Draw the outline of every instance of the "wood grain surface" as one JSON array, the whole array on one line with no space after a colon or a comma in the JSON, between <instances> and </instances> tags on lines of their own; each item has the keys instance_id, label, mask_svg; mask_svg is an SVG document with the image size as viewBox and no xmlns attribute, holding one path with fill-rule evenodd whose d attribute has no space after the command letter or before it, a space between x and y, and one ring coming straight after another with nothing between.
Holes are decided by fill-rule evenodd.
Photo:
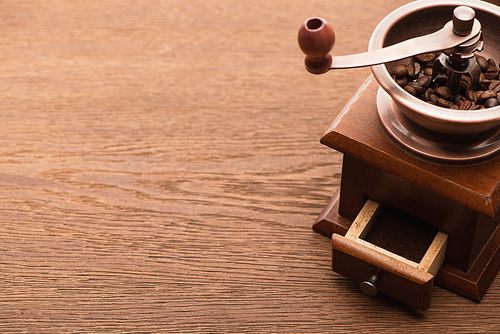
<instances>
[{"instance_id":1,"label":"wood grain surface","mask_svg":"<svg viewBox=\"0 0 500 334\"><path fill-rule=\"evenodd\" d=\"M331 241L311 230L312 224L339 185L342 155L318 143L331 121L370 73L369 69L341 70L313 77L303 69L303 56L296 43L297 28L307 17L321 15L332 23L337 35L335 55L366 51L370 34L384 15L409 1L397 0L311 1L161 0L5 0L0 3L0 333L202 333L268 333L495 332L500 329L500 281L498 277L480 304L435 286L432 309L421 313L381 295L374 298L363 295L356 284L331 271Z\"/></svg>"}]
</instances>

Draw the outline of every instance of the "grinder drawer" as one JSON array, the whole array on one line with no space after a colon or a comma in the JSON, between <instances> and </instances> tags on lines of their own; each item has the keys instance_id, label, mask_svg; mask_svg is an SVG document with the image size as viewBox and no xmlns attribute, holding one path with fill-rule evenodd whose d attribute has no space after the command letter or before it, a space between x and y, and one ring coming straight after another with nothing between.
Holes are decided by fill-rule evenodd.
<instances>
[{"instance_id":1,"label":"grinder drawer","mask_svg":"<svg viewBox=\"0 0 500 334\"><path fill-rule=\"evenodd\" d=\"M369 295L375 295L379 292L416 308L424 310L430 308L434 277L440 269L445 257L448 235L433 226L405 214L393 208L382 205L373 200L369 199L360 212L345 236L333 234L332 239L333 252L332 257L332 269L338 273L360 283L361 289Z\"/></svg>"}]
</instances>

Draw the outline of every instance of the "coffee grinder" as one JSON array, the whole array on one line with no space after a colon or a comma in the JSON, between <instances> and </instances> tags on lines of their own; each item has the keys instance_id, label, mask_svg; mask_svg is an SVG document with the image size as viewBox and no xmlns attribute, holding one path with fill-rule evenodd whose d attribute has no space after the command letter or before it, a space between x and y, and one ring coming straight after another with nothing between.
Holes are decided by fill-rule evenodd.
<instances>
[{"instance_id":1,"label":"coffee grinder","mask_svg":"<svg viewBox=\"0 0 500 334\"><path fill-rule=\"evenodd\" d=\"M343 153L342 177L340 187L312 226L317 232L332 238L332 270L359 283L362 291L369 295L382 293L418 309L430 309L433 284L438 285L477 302L481 300L499 271L500 261L500 106L478 107L472 109L446 108L413 95L394 79L394 68L400 65L414 66L416 56L435 53L436 57L427 73L431 85L446 75L446 89L458 96L465 81L469 90L480 90L484 79L477 55L500 62L500 7L476 0L419 0L400 7L383 19L372 33L368 52L356 55L333 57L329 53L336 37L332 28L323 18L309 18L299 29L298 40L305 57L306 69L315 74L322 74L332 69L371 66L372 74L341 111L321 139L321 143Z\"/></svg>"}]
</instances>

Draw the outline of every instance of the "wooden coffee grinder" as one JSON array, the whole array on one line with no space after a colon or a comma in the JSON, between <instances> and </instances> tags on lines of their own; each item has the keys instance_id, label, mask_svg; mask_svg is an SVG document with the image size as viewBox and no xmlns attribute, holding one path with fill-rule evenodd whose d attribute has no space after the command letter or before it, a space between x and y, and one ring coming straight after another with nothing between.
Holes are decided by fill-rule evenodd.
<instances>
[{"instance_id":1,"label":"wooden coffee grinder","mask_svg":"<svg viewBox=\"0 0 500 334\"><path fill-rule=\"evenodd\" d=\"M370 295L383 293L416 308L429 309L433 283L476 301L480 301L498 273L500 264L500 106L470 110L451 109L430 103L412 95L393 79L391 73L396 66L414 62L413 56L435 52L439 54L432 64L431 82L437 82L440 73L446 73L448 88L458 94L463 81L467 81L470 89L479 89L483 79L476 55L500 61L500 7L476 0L420 0L401 7L382 20L372 34L368 52L349 56L333 57L329 54L335 39L332 27L322 18L310 18L301 26L298 36L299 45L306 55L305 66L313 74L326 73L329 69L371 66L372 74L338 115L322 138L322 143L343 153L342 179L339 191L333 196L313 226L316 231L332 238L333 251L332 270L360 283L361 290Z\"/></svg>"}]
</instances>

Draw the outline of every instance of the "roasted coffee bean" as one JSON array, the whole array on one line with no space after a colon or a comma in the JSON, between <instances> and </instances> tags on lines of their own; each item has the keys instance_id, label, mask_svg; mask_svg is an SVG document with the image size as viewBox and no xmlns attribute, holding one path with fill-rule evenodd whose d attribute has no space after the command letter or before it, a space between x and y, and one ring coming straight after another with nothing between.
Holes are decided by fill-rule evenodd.
<instances>
[{"instance_id":1,"label":"roasted coffee bean","mask_svg":"<svg viewBox=\"0 0 500 334\"><path fill-rule=\"evenodd\" d=\"M459 105L460 105L462 101L467 100L462 95L458 94L456 95L454 95L451 100L454 104Z\"/></svg>"},{"instance_id":2,"label":"roasted coffee bean","mask_svg":"<svg viewBox=\"0 0 500 334\"><path fill-rule=\"evenodd\" d=\"M489 65L488 61L485 57L478 55L476 55L476 60L478 64L481 68L481 71L484 72L485 72L490 65Z\"/></svg>"},{"instance_id":3,"label":"roasted coffee bean","mask_svg":"<svg viewBox=\"0 0 500 334\"><path fill-rule=\"evenodd\" d=\"M493 91L497 93L500 92L500 81L498 80L492 80L488 88L488 89Z\"/></svg>"},{"instance_id":4,"label":"roasted coffee bean","mask_svg":"<svg viewBox=\"0 0 500 334\"><path fill-rule=\"evenodd\" d=\"M422 68L422 66L417 62L413 62L407 66L408 76L412 79L417 78Z\"/></svg>"},{"instance_id":5,"label":"roasted coffee bean","mask_svg":"<svg viewBox=\"0 0 500 334\"><path fill-rule=\"evenodd\" d=\"M448 87L444 86L440 86L435 90L435 94L439 97L447 100L451 100L452 96L452 92L451 91Z\"/></svg>"},{"instance_id":6,"label":"roasted coffee bean","mask_svg":"<svg viewBox=\"0 0 500 334\"><path fill-rule=\"evenodd\" d=\"M393 75L397 78L401 78L406 77L408 73L408 69L406 65L399 65L395 67L394 68L392 71L392 75Z\"/></svg>"},{"instance_id":7,"label":"roasted coffee bean","mask_svg":"<svg viewBox=\"0 0 500 334\"><path fill-rule=\"evenodd\" d=\"M484 100L481 100L480 95L481 97L481 94L485 91L476 91L477 101L477 102L475 103L480 104L484 102Z\"/></svg>"},{"instance_id":8,"label":"roasted coffee bean","mask_svg":"<svg viewBox=\"0 0 500 334\"><path fill-rule=\"evenodd\" d=\"M439 85L442 86L446 85L448 81L448 76L447 76L444 74L439 74L435 79L434 81Z\"/></svg>"},{"instance_id":9,"label":"roasted coffee bean","mask_svg":"<svg viewBox=\"0 0 500 334\"><path fill-rule=\"evenodd\" d=\"M465 94L466 99L475 103L477 103L477 96L475 91L471 90L467 90Z\"/></svg>"},{"instance_id":10,"label":"roasted coffee bean","mask_svg":"<svg viewBox=\"0 0 500 334\"><path fill-rule=\"evenodd\" d=\"M433 69L431 68L433 67L426 67L424 70L424 75L428 76L432 76Z\"/></svg>"},{"instance_id":11,"label":"roasted coffee bean","mask_svg":"<svg viewBox=\"0 0 500 334\"><path fill-rule=\"evenodd\" d=\"M491 98L487 99L484 103L484 107L487 108L491 108L497 106L499 104L497 98L495 97L496 98Z\"/></svg>"},{"instance_id":12,"label":"roasted coffee bean","mask_svg":"<svg viewBox=\"0 0 500 334\"><path fill-rule=\"evenodd\" d=\"M500 71L500 69L495 66L489 66L485 73L485 77L488 79L493 79L497 78L498 75Z\"/></svg>"},{"instance_id":13,"label":"roasted coffee bean","mask_svg":"<svg viewBox=\"0 0 500 334\"><path fill-rule=\"evenodd\" d=\"M398 85L402 87L406 86L408 82L408 78L406 76L402 78L396 78L394 75L393 78Z\"/></svg>"},{"instance_id":14,"label":"roasted coffee bean","mask_svg":"<svg viewBox=\"0 0 500 334\"><path fill-rule=\"evenodd\" d=\"M416 92L415 88L409 85L406 85L404 88L405 91L414 96L417 96L417 92Z\"/></svg>"},{"instance_id":15,"label":"roasted coffee bean","mask_svg":"<svg viewBox=\"0 0 500 334\"><path fill-rule=\"evenodd\" d=\"M461 104L460 105L459 109L462 110L470 110L474 104L472 101L468 100L463 100Z\"/></svg>"},{"instance_id":16,"label":"roasted coffee bean","mask_svg":"<svg viewBox=\"0 0 500 334\"><path fill-rule=\"evenodd\" d=\"M479 96L480 100L485 101L491 98L495 98L497 97L497 93L491 90L489 90L482 92Z\"/></svg>"},{"instance_id":17,"label":"roasted coffee bean","mask_svg":"<svg viewBox=\"0 0 500 334\"><path fill-rule=\"evenodd\" d=\"M462 75L461 78L460 82L460 86L462 91L465 91L469 89L471 85L471 80L470 76L464 75Z\"/></svg>"},{"instance_id":18,"label":"roasted coffee bean","mask_svg":"<svg viewBox=\"0 0 500 334\"><path fill-rule=\"evenodd\" d=\"M429 97L429 102L433 104L437 104L438 100L439 99L437 95L433 94L432 93Z\"/></svg>"},{"instance_id":19,"label":"roasted coffee bean","mask_svg":"<svg viewBox=\"0 0 500 334\"><path fill-rule=\"evenodd\" d=\"M416 60L421 63L426 63L434 61L437 56L437 54L436 52L432 52L430 53L426 53L420 54L416 56L415 57Z\"/></svg>"},{"instance_id":20,"label":"roasted coffee bean","mask_svg":"<svg viewBox=\"0 0 500 334\"><path fill-rule=\"evenodd\" d=\"M452 102L446 99L439 97L437 100L437 105L442 107L449 108L454 104Z\"/></svg>"},{"instance_id":21,"label":"roasted coffee bean","mask_svg":"<svg viewBox=\"0 0 500 334\"><path fill-rule=\"evenodd\" d=\"M417 95L425 94L426 88L418 84L418 82L414 81L410 81L412 82L407 82L409 83L405 86L410 86L415 90Z\"/></svg>"},{"instance_id":22,"label":"roasted coffee bean","mask_svg":"<svg viewBox=\"0 0 500 334\"><path fill-rule=\"evenodd\" d=\"M430 88L428 88L423 95L424 102L425 101L429 101L431 99L431 95L435 94L434 93L434 89Z\"/></svg>"},{"instance_id":23,"label":"roasted coffee bean","mask_svg":"<svg viewBox=\"0 0 500 334\"><path fill-rule=\"evenodd\" d=\"M480 75L479 81L479 85L478 85L477 89L482 90L486 90L491 82L491 80L487 79L486 78L485 74L482 72Z\"/></svg>"},{"instance_id":24,"label":"roasted coffee bean","mask_svg":"<svg viewBox=\"0 0 500 334\"><path fill-rule=\"evenodd\" d=\"M488 79L485 77L484 79L480 81L480 85L476 88L479 90L488 90L493 80L489 79Z\"/></svg>"},{"instance_id":25,"label":"roasted coffee bean","mask_svg":"<svg viewBox=\"0 0 500 334\"><path fill-rule=\"evenodd\" d=\"M486 61L488 61L489 67L496 67L496 63L495 63L494 59L490 58Z\"/></svg>"},{"instance_id":26,"label":"roasted coffee bean","mask_svg":"<svg viewBox=\"0 0 500 334\"><path fill-rule=\"evenodd\" d=\"M431 81L431 77L429 76L424 76L426 75L419 77L416 81L418 85L420 85L422 87L427 87Z\"/></svg>"}]
</instances>

